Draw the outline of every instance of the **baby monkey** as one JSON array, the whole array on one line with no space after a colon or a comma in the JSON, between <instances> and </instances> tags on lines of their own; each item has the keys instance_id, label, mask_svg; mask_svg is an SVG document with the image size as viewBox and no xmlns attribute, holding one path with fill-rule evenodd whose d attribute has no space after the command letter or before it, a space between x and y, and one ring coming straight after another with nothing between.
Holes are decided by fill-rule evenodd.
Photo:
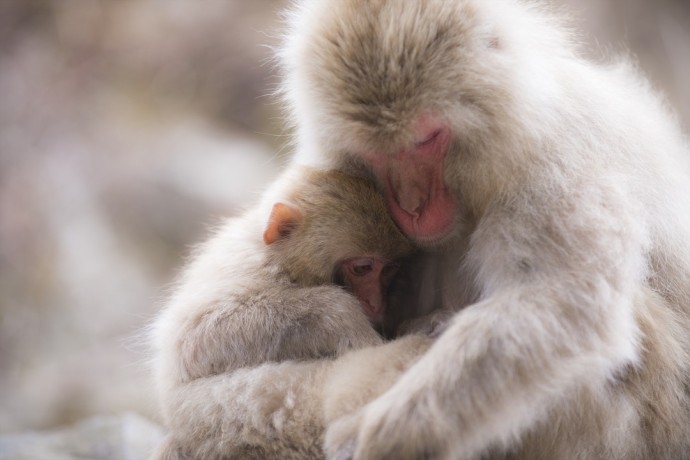
<instances>
[{"instance_id":1,"label":"baby monkey","mask_svg":"<svg viewBox=\"0 0 690 460\"><path fill-rule=\"evenodd\" d=\"M155 373L162 401L163 415L171 431L159 458L221 458L241 454L248 459L253 446L272 441L259 432L270 426L280 436L288 436L288 429L275 426L288 401L302 394L305 414L302 421L294 413L290 416L298 437L310 437L286 442L317 454L294 455L320 456L320 411L315 400L328 380L323 359L315 364L293 362L337 357L346 351L384 343L372 325L381 323L385 313L387 291L396 270L397 262L413 252L413 247L395 225L380 194L368 181L341 173L297 167L287 173L268 190L261 204L241 217L229 220L197 253L183 273L171 297L153 326ZM253 419L261 427L247 431ZM312 437L308 426L316 429Z\"/></svg>"}]
</instances>

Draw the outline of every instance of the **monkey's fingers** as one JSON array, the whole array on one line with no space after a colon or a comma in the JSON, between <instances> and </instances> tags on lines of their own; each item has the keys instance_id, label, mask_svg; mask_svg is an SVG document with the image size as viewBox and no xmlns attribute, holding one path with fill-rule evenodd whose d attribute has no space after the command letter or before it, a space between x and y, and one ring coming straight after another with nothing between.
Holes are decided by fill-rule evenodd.
<instances>
[{"instance_id":1,"label":"monkey's fingers","mask_svg":"<svg viewBox=\"0 0 690 460\"><path fill-rule=\"evenodd\" d=\"M434 423L427 420L417 412L423 402L418 400L394 399L395 392L387 394L373 402L357 413L339 419L328 428L325 441L325 448L328 460L410 460L442 458L441 451L445 443L437 436L438 432L433 427Z\"/></svg>"}]
</instances>

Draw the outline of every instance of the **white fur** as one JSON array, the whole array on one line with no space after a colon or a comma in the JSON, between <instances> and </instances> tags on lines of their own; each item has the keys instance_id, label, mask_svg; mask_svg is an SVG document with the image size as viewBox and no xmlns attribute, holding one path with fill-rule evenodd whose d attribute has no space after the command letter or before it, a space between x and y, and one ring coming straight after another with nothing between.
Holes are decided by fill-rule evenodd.
<instances>
[{"instance_id":1,"label":"white fur","mask_svg":"<svg viewBox=\"0 0 690 460\"><path fill-rule=\"evenodd\" d=\"M429 112L449 123L454 138L445 165L445 178L456 197L460 217L456 237L438 252L444 307L460 311L430 351L382 397L368 405L357 424L341 424L327 440L327 448L337 459L356 448L353 458L474 458L491 451L499 458L508 451L550 458L559 453L568 458L672 458L690 449L690 438L678 419L690 424L687 395L690 312L690 149L672 114L635 68L626 61L603 65L584 60L560 21L535 2L512 0L431 0L419 3L394 0L304 0L295 8L281 55L286 74L284 93L298 137L296 162L332 168L346 167L346 159L388 154L410 143L415 118ZM439 44L428 38L451 20L456 35ZM668 380L662 385L650 370L663 355L661 370ZM672 321L641 321L652 311L675 317ZM426 58L452 40L444 59ZM540 435L553 441L539 450L531 440ZM654 413L655 407L671 407L671 415ZM460 285L471 294L455 295ZM601 395L609 393L615 401L609 404ZM569 437L568 426L580 434Z\"/></svg>"}]
</instances>

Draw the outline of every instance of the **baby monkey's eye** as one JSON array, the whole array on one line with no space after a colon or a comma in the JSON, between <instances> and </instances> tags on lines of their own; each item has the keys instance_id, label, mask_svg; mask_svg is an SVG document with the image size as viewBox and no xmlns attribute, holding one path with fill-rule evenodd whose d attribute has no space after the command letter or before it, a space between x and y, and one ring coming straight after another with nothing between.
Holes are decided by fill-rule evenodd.
<instances>
[{"instance_id":1,"label":"baby monkey's eye","mask_svg":"<svg viewBox=\"0 0 690 460\"><path fill-rule=\"evenodd\" d=\"M351 270L354 274L359 276L363 276L369 273L373 270L373 260L369 259L361 259L353 262L351 266Z\"/></svg>"}]
</instances>

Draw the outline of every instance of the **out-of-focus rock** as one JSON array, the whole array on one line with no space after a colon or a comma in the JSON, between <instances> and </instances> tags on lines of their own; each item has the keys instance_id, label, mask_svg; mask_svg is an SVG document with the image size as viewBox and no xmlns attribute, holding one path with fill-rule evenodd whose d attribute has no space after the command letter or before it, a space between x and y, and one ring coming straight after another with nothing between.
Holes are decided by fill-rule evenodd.
<instances>
[{"instance_id":1,"label":"out-of-focus rock","mask_svg":"<svg viewBox=\"0 0 690 460\"><path fill-rule=\"evenodd\" d=\"M270 41L263 33L272 29L281 0L229 1L203 7L181 3L88 1L10 0L0 6L0 306L0 433L62 426L96 414L132 411L156 420L155 396L147 367L146 325L164 300L165 290L193 243L205 238L209 227L249 206L281 168L280 137L271 126L279 108L261 97L271 92L272 66L260 65L272 52L258 44Z\"/></svg>"},{"instance_id":2,"label":"out-of-focus rock","mask_svg":"<svg viewBox=\"0 0 690 460\"><path fill-rule=\"evenodd\" d=\"M38 432L27 432L0 436L0 460L81 460L85 459L98 460L146 460L164 436L164 430L159 426L136 414L128 413L118 416L98 416L90 418L71 426L54 430Z\"/></svg>"}]
</instances>

